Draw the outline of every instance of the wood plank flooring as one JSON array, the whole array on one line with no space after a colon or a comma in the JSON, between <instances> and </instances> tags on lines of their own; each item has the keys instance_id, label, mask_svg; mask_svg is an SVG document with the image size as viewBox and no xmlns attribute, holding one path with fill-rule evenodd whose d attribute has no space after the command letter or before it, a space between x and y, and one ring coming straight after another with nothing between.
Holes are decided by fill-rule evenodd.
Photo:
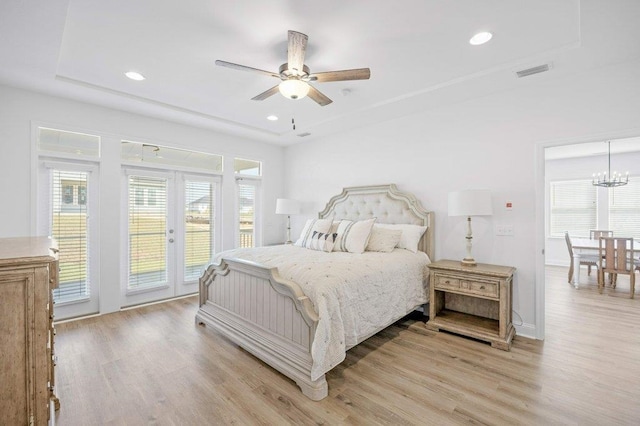
<instances>
[{"instance_id":1,"label":"wood plank flooring","mask_svg":"<svg viewBox=\"0 0 640 426\"><path fill-rule=\"evenodd\" d=\"M578 290L566 283L567 268L548 267L546 280L546 340L542 342L516 336L510 353L494 349L487 344L451 334L426 330L418 318L406 318L350 350L345 361L327 374L329 397L317 403L304 397L294 383L210 329L195 325L196 297L189 298L57 325L57 392L62 404L55 421L59 425L108 425L327 424L391 424L396 425L503 424L545 425L549 424L604 425L640 423L640 297L628 299L628 282L621 276L617 287L599 295L594 275L581 274L584 285Z\"/></svg>"}]
</instances>

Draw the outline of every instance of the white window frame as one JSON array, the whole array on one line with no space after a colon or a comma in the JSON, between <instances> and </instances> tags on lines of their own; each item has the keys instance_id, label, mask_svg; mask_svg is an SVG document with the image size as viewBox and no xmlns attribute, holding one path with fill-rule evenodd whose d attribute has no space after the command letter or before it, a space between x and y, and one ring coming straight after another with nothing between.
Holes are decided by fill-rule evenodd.
<instances>
[{"instance_id":1,"label":"white window frame","mask_svg":"<svg viewBox=\"0 0 640 426\"><path fill-rule=\"evenodd\" d=\"M87 217L89 233L88 238L90 242L88 248L89 270L89 296L70 301L56 301L56 316L60 318L67 318L99 313L100 277L100 255L99 232L100 215L99 200L100 186L99 167L96 163L67 161L52 159L42 156L39 160L38 177L38 212L36 221L37 235L51 235L51 226L50 222L51 212L50 173L52 169L71 171L85 172L89 174L87 190Z\"/></svg>"},{"instance_id":2,"label":"white window frame","mask_svg":"<svg viewBox=\"0 0 640 426\"><path fill-rule=\"evenodd\" d=\"M235 184L234 223L235 230L234 235L234 247L238 247L240 239L240 230L239 226L240 218L240 197L239 184L252 185L256 188L255 194L254 213L253 247L258 247L262 246L262 181L261 177L240 175L235 175Z\"/></svg>"}]
</instances>

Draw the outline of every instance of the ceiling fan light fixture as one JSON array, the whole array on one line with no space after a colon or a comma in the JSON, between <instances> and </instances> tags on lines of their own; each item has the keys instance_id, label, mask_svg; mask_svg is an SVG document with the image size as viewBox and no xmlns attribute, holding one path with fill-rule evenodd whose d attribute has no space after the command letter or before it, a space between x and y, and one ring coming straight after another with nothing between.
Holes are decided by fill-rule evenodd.
<instances>
[{"instance_id":1,"label":"ceiling fan light fixture","mask_svg":"<svg viewBox=\"0 0 640 426\"><path fill-rule=\"evenodd\" d=\"M310 86L306 82L296 79L288 79L281 82L278 87L281 94L285 97L289 99L296 100L306 97L310 90Z\"/></svg>"}]
</instances>

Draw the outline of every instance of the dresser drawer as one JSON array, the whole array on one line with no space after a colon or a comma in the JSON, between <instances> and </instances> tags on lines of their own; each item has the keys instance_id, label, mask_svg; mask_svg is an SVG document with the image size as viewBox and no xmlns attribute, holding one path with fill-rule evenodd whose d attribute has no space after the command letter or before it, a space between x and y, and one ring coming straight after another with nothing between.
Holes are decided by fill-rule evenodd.
<instances>
[{"instance_id":1,"label":"dresser drawer","mask_svg":"<svg viewBox=\"0 0 640 426\"><path fill-rule=\"evenodd\" d=\"M445 275L441 275L437 274L435 277L435 288L444 289L448 289L459 290L461 286L461 283L460 279Z\"/></svg>"},{"instance_id":2,"label":"dresser drawer","mask_svg":"<svg viewBox=\"0 0 640 426\"><path fill-rule=\"evenodd\" d=\"M466 280L461 280L460 287L463 292L471 294L497 298L495 299L499 298L499 282L482 281Z\"/></svg>"}]
</instances>

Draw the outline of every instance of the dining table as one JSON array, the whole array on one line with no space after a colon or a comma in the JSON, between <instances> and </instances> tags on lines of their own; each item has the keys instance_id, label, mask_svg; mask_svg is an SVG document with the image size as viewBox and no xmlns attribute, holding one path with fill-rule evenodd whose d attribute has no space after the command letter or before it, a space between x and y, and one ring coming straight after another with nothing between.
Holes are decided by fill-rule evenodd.
<instances>
[{"instance_id":1,"label":"dining table","mask_svg":"<svg viewBox=\"0 0 640 426\"><path fill-rule=\"evenodd\" d=\"M580 272L580 258L582 254L597 254L599 250L599 239L579 238L573 238L572 236L571 241L573 249L573 254L574 270L572 282L575 288L579 288ZM640 253L640 240L635 240L634 238L633 253Z\"/></svg>"}]
</instances>

